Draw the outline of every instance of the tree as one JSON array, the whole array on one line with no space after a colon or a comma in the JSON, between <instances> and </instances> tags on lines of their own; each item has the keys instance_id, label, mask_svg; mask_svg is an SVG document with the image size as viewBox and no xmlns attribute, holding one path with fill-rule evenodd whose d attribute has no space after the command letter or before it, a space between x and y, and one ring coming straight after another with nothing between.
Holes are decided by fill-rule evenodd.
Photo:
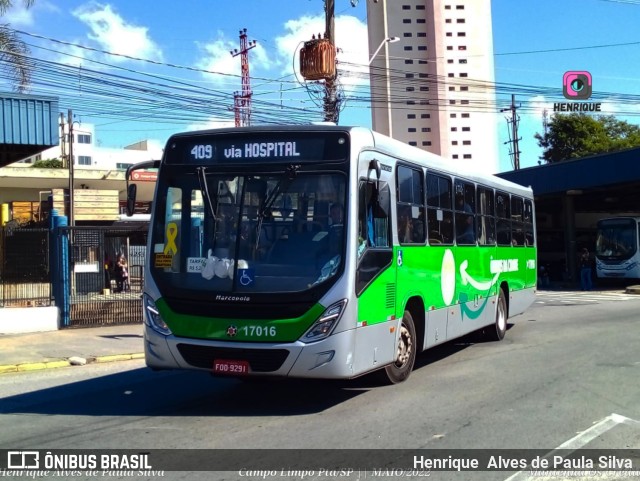
<instances>
[{"instance_id":1,"label":"tree","mask_svg":"<svg viewBox=\"0 0 640 481\"><path fill-rule=\"evenodd\" d=\"M34 162L34 164L30 167L35 168L63 168L63 164L62 160L58 159L43 159L45 160L41 160Z\"/></svg>"},{"instance_id":2,"label":"tree","mask_svg":"<svg viewBox=\"0 0 640 481\"><path fill-rule=\"evenodd\" d=\"M569 114L554 114L544 134L535 133L538 145L544 149L541 159L548 163L552 163L640 146L640 127L618 119L613 116L601 116L595 117L582 113L573 113Z\"/></svg>"},{"instance_id":3,"label":"tree","mask_svg":"<svg viewBox=\"0 0 640 481\"><path fill-rule=\"evenodd\" d=\"M14 82L14 88L21 93L25 90L30 82L30 74L32 69L32 65L28 55L30 52L27 46L10 27L8 24L0 25L0 63L5 70L8 71ZM0 15L4 15L13 4L12 0L0 0ZM34 0L22 0L26 9L33 5Z\"/></svg>"}]
</instances>

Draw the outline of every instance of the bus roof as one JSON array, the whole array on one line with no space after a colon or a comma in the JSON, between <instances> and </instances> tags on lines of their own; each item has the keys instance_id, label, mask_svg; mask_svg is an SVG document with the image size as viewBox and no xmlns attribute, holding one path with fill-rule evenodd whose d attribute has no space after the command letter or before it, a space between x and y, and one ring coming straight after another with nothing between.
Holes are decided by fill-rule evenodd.
<instances>
[{"instance_id":1,"label":"bus roof","mask_svg":"<svg viewBox=\"0 0 640 481\"><path fill-rule=\"evenodd\" d=\"M439 155L426 151L389 137L365 127L332 125L327 123L316 125L268 125L245 127L231 127L178 133L171 136L167 142L168 145L173 139L212 135L237 134L241 132L270 132L299 132L303 131L316 132L349 132L362 139L371 139L371 146L362 145L364 150L370 149L384 153L394 158L437 170L443 173L465 178L465 179L499 189L503 189L529 198L533 197L532 189L506 180L489 173L483 172L468 165L463 166L463 172L460 171L460 165L454 165Z\"/></svg>"}]
</instances>

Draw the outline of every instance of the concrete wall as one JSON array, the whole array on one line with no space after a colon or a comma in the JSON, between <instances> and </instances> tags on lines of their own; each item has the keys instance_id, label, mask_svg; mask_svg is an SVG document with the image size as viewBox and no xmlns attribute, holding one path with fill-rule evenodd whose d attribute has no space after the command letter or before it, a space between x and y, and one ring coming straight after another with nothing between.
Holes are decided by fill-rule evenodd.
<instances>
[{"instance_id":1,"label":"concrete wall","mask_svg":"<svg viewBox=\"0 0 640 481\"><path fill-rule=\"evenodd\" d=\"M53 306L49 307L4 308L0 308L0 334L10 334L34 332L54 331L59 329L59 311L57 307Z\"/></svg>"}]
</instances>

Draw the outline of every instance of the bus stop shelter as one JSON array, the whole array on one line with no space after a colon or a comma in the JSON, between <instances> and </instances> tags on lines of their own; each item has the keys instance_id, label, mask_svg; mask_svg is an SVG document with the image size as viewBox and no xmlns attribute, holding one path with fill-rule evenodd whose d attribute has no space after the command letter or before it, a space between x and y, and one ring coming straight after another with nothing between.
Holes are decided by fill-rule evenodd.
<instances>
[{"instance_id":1,"label":"bus stop shelter","mask_svg":"<svg viewBox=\"0 0 640 481\"><path fill-rule=\"evenodd\" d=\"M602 218L629 215L640 216L640 147L616 152L597 155L573 160L527 168L498 174L501 178L526 186L531 186L535 195L537 231L538 265L548 267L552 281L577 282L577 254L584 246L593 254L595 247L597 221Z\"/></svg>"}]
</instances>

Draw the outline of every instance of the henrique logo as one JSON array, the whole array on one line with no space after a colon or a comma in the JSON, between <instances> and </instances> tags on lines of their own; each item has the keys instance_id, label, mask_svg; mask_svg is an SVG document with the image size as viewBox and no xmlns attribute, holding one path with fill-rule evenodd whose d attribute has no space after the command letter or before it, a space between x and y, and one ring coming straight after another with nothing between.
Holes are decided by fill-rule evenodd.
<instances>
[{"instance_id":1,"label":"henrique logo","mask_svg":"<svg viewBox=\"0 0 640 481\"><path fill-rule=\"evenodd\" d=\"M587 71L566 71L563 76L563 95L567 100L580 101L589 99L592 94L592 75ZM601 112L601 103L585 102L564 102L562 103L554 103L554 112Z\"/></svg>"}]
</instances>

